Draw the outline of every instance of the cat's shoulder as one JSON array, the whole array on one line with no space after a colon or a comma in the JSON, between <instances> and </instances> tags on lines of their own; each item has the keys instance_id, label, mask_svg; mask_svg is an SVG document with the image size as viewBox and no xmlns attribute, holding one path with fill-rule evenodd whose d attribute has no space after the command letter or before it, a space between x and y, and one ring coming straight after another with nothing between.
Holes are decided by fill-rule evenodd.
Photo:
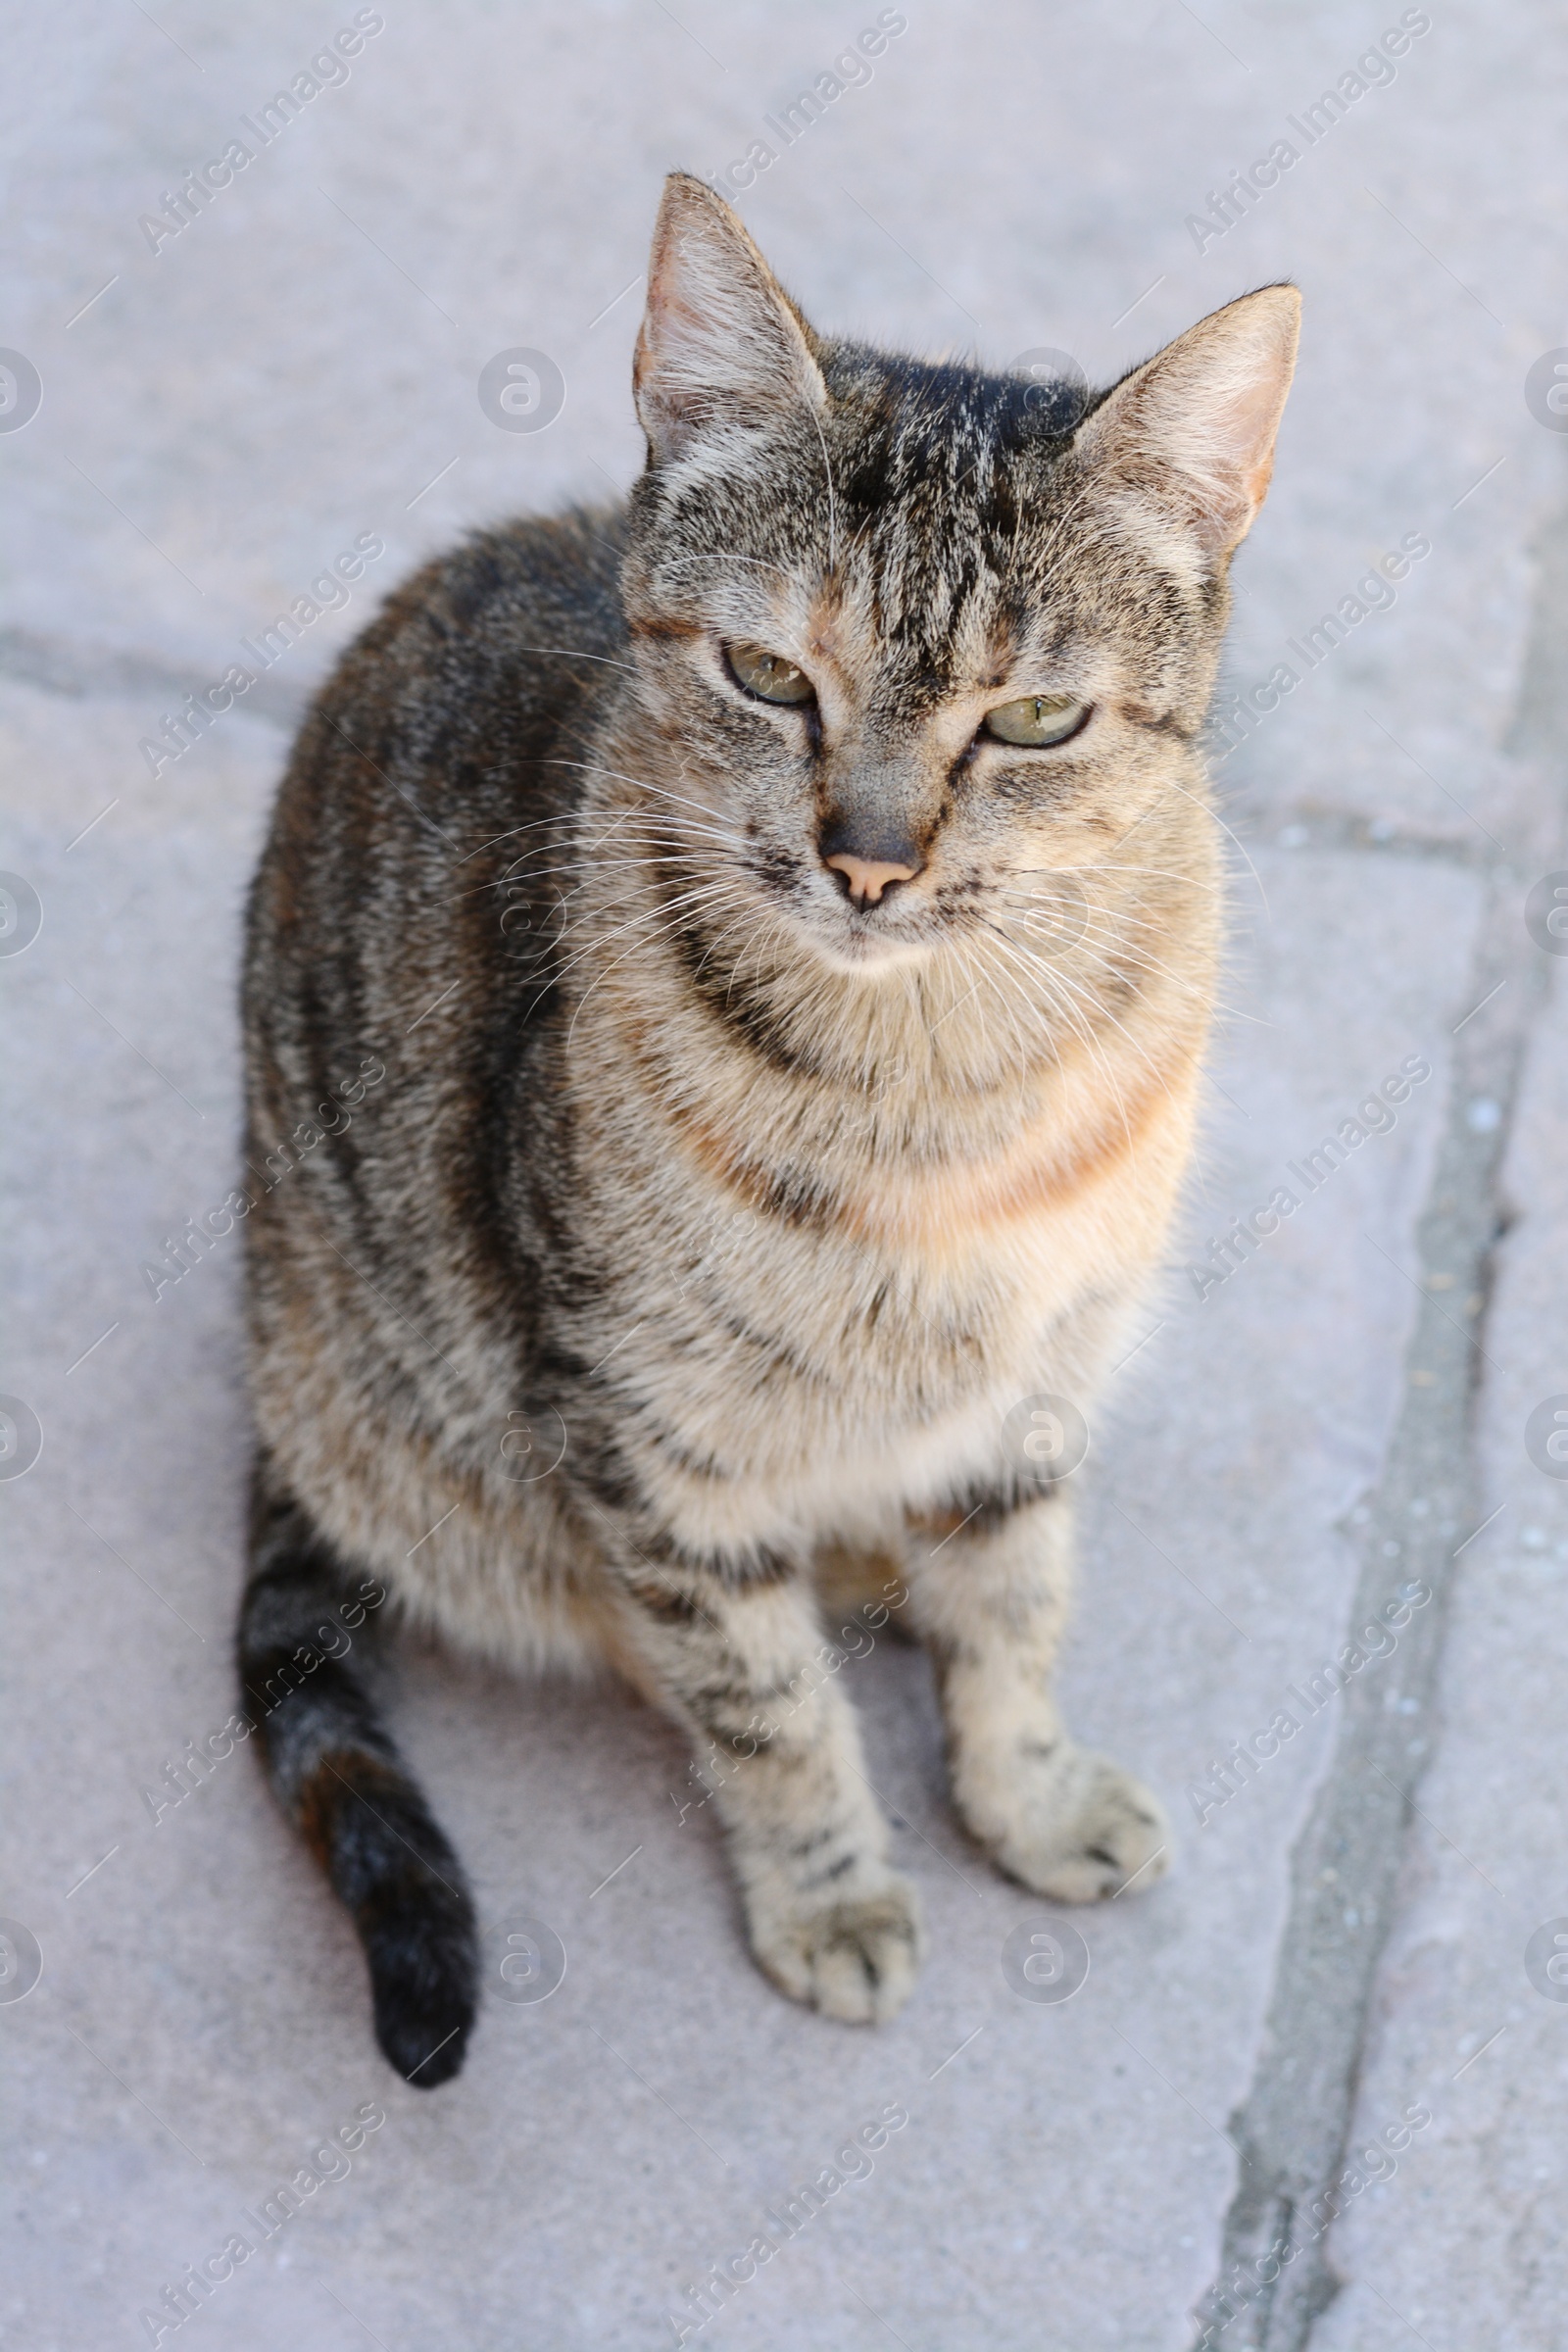
<instances>
[{"instance_id":1,"label":"cat's shoulder","mask_svg":"<svg viewBox=\"0 0 1568 2352\"><path fill-rule=\"evenodd\" d=\"M625 533L625 509L575 507L551 516L524 516L472 532L399 584L342 664L342 682L350 688L368 688L379 697L391 686L405 703L408 697L481 691L485 682L502 683L527 701L552 702L567 683L573 654L590 662L619 659L627 640L619 587Z\"/></svg>"}]
</instances>

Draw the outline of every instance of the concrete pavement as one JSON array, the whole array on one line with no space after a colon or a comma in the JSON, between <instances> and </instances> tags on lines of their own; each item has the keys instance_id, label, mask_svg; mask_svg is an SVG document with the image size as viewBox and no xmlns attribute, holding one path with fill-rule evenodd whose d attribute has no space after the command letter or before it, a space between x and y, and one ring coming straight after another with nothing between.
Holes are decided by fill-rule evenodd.
<instances>
[{"instance_id":1,"label":"concrete pavement","mask_svg":"<svg viewBox=\"0 0 1568 2352\"><path fill-rule=\"evenodd\" d=\"M8 519L0 596L1 864L34 893L42 928L5 964L11 1305L0 1375L43 1432L36 1464L8 1480L10 1842L0 1912L22 1930L0 2003L17 2117L3 2341L41 2352L153 2341L144 2313L237 2232L258 2246L185 2325L230 2352L661 2347L696 2317L689 2293L829 2166L843 2181L702 2330L701 2341L838 2352L1189 2352L1209 2320L1225 2352L1552 2351L1567 2014L1537 1932L1568 1916L1558 1591L1568 1573L1568 1488L1534 1413L1568 1387L1559 1299L1565 1228L1562 959L1533 885L1564 868L1567 444L1540 364L1560 346L1565 161L1555 12L1527 0L1480 16L1273 1L920 8L790 145L766 130L879 13L711 5L235 12L166 0L154 12L58 7L12 34L12 281L0 341L36 369L42 405L0 442ZM625 486L640 460L627 381L648 232L664 170L725 171L761 139L782 149L736 200L813 318L922 352L1063 350L1103 378L1243 288L1291 274L1306 293L1305 346L1267 510L1243 557L1217 755L1233 835L1234 944L1201 1168L1164 1306L1097 1436L1066 1697L1078 1725L1160 1788L1180 1825L1176 1870L1152 1895L1074 1917L1092 1965L1069 2002L1023 2000L1003 1969L1008 1936L1064 1918L991 1877L950 1817L925 1663L884 1642L852 1669L875 1776L928 1910L932 1958L908 2011L874 2038L794 2011L746 1959L721 1858L671 1732L619 1694L525 1689L414 1648L402 1667L401 1725L492 1924L526 1914L561 1937L567 1975L544 2004L488 2003L466 2074L435 2098L407 2091L376 2057L354 1938L238 1751L162 1812L168 1767L227 1719L245 1456L236 1252L217 1250L155 1304L138 1265L229 1188L237 1139L237 916L294 710L392 582L471 522ZM1188 1266L1409 1059L1431 1072L1255 1258L1207 1286ZM177 760L140 749L358 539L384 552ZM1409 1583L1432 1598L1222 1804L1190 1796ZM516 349L548 355L564 397L546 428L502 430L479 397L487 364ZM270 2237L247 2220L339 2130L364 2138ZM254 155L173 230L164 195L237 138ZM1300 152L1251 202L1214 198L1281 139ZM265 139L245 129L299 75L323 83ZM345 79L309 62L359 26ZM863 2166L839 2154L863 2124L888 2132ZM1403 549L1392 603L1357 585ZM1400 24L1392 76L1355 63Z\"/></svg>"}]
</instances>

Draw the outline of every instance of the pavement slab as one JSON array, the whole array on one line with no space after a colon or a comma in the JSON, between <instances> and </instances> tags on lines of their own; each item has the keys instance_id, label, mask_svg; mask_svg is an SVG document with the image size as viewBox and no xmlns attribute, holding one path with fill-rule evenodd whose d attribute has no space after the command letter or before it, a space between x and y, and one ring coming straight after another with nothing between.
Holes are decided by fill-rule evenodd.
<instances>
[{"instance_id":1,"label":"pavement slab","mask_svg":"<svg viewBox=\"0 0 1568 2352\"><path fill-rule=\"evenodd\" d=\"M201 2309L232 2352L462 2343L488 2352L726 2341L766 2351L1098 2352L1545 2352L1560 2340L1555 2210L1568 2011L1532 1937L1566 1918L1555 1594L1568 1574L1568 1493L1527 1421L1568 1386L1559 1309L1568 1088L1560 958L1528 893L1568 861L1563 836L1565 447L1537 367L1562 340L1563 48L1546 0L1431 21L1236 219L1214 199L1402 15L1296 0L907 11L873 66L742 190L729 169L879 12L735 4L388 8L351 63L156 251L142 222L356 15L284 0L261 15L186 0L106 13L73 0L15 28L3 107L18 173L4 343L37 368L42 406L0 445L9 524L0 557L0 863L34 892L42 927L4 962L8 1298L0 1385L36 1414L43 1452L6 1491L12 1804L0 1911L36 1940L43 1974L0 2018L17 2119L0 2342L49 2352L175 2339L140 2316L237 2231L256 2248ZM670 1728L610 1687L522 1686L411 1642L399 1666L399 1726L495 1928L526 1916L560 1937L567 1972L547 2002L488 2001L466 2074L433 2098L391 2079L371 2043L359 1947L239 1749L173 1804L166 1770L228 1718L247 1446L236 1245L153 1299L140 1266L235 1180L239 910L296 712L380 597L417 561L497 514L619 493L641 463L627 381L653 206L672 166L715 172L817 322L921 352L1067 353L1102 380L1246 286L1297 277L1307 330L1268 508L1244 555L1212 748L1231 840L1232 947L1199 1167L1149 1333L1092 1432L1078 1613L1062 1678L1071 1719L1162 1791L1177 1827L1170 1879L1072 1921L992 1876L949 1811L929 1669L888 1639L850 1667L872 1771L929 1919L932 1957L908 2010L874 2037L795 2011L751 1967L716 1838ZM382 551L179 760L149 761L143 742L359 538ZM1214 1243L1394 1071L1429 1074L1255 1254L1218 1279ZM1226 1794L1213 1770L1319 1677L1387 1590L1431 1582L1398 1640ZM564 394L546 429L499 431L478 397L483 368L518 347L548 355ZM1070 2001L1020 1999L1002 1965L1008 1936L1072 1924L1091 1963ZM267 2232L266 2201L341 2128L366 2136L293 2219ZM780 2247L701 2328L692 2290L766 2231ZM1298 2217L1377 2140L1388 2150L1309 2244ZM1281 2230L1305 2249L1276 2283L1254 2266ZM846 2177L809 2216L798 2192L829 2166Z\"/></svg>"},{"instance_id":2,"label":"pavement slab","mask_svg":"<svg viewBox=\"0 0 1568 2352\"><path fill-rule=\"evenodd\" d=\"M1454 1588L1443 1669L1421 1745L1432 1761L1415 1782L1398 1906L1380 1975L1371 2042L1348 2145L1352 2155L1414 2103L1433 2118L1396 2164L1362 2165L1369 2183L1348 2206L1334 2248L1348 2287L1313 2341L1346 2352L1392 2327L1391 2311L1439 2352L1484 2341L1503 2352L1550 2352L1561 2340L1560 2209L1566 2169L1560 2120L1568 2061L1562 1963L1549 1973L1556 1950L1568 1951L1568 1889L1557 1806L1565 1652L1560 1602L1568 1578L1568 1498L1560 1462L1525 1436L1533 1412L1568 1382L1559 1300L1568 1079L1559 975L1526 1071L1502 1189L1516 1215L1497 1250L1497 1286L1485 1340L1494 1368L1481 1412L1483 1526Z\"/></svg>"}]
</instances>

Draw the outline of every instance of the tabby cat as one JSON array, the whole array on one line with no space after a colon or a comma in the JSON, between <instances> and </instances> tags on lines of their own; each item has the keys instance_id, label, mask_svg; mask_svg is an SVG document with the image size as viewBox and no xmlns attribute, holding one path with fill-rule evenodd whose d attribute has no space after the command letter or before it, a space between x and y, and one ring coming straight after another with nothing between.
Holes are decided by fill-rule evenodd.
<instances>
[{"instance_id":1,"label":"tabby cat","mask_svg":"<svg viewBox=\"0 0 1568 2352\"><path fill-rule=\"evenodd\" d=\"M370 1652L395 1617L519 1669L607 1661L684 1729L726 1833L754 1955L782 1991L842 2021L886 2020L910 1992L922 1939L914 1889L892 1866L844 1677L821 1670L823 1562L870 1562L935 1662L958 1815L1003 1870L1046 1897L1073 1903L1151 1884L1167 1864L1166 1820L1142 1784L1064 1731L1051 1690L1069 1593L1075 1418L1133 1341L1190 1153L1218 946L1221 877L1199 743L1228 610L1227 562L1260 507L1294 360L1299 297L1276 285L1230 303L1069 417L1022 377L887 356L813 332L721 199L676 173L658 216L634 382L649 463L624 506L483 531L395 592L314 703L291 760L250 905L246 979L251 1379L259 1443L239 1662L271 1785L359 1926L386 2058L421 2087L457 2072L476 2013L477 1920L460 1864L381 1720Z\"/></svg>"}]
</instances>

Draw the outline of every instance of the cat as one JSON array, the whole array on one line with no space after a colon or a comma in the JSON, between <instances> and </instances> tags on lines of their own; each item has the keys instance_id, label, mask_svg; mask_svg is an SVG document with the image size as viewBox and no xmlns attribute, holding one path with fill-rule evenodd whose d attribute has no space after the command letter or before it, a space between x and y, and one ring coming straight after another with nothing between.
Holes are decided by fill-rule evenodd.
<instances>
[{"instance_id":1,"label":"cat","mask_svg":"<svg viewBox=\"0 0 1568 2352\"><path fill-rule=\"evenodd\" d=\"M840 2021L887 2020L910 1993L923 1941L914 1888L893 1867L844 1678L824 1670L814 1578L827 1559L870 1561L935 1662L957 1815L1004 1873L1062 1903L1150 1886L1170 1858L1165 1815L1142 1784L1066 1734L1051 1693L1067 1602L1080 1417L1135 1334L1189 1160L1220 941L1222 877L1199 743L1228 612L1227 564L1262 502L1296 353L1299 296L1274 285L1230 302L1070 416L1021 377L888 356L814 333L721 198L679 172L662 196L633 380L649 461L624 505L485 530L401 586L342 660L303 722L249 904L244 998L251 1160L291 1139L246 1217L251 1382L258 1445L239 1668L270 1784L359 1927L384 2056L420 2088L457 2073L477 2012L478 1923L461 1866L383 1724L373 1649L396 1618L515 1669L609 1664L683 1729L726 1833L753 1954L779 1988Z\"/></svg>"}]
</instances>

